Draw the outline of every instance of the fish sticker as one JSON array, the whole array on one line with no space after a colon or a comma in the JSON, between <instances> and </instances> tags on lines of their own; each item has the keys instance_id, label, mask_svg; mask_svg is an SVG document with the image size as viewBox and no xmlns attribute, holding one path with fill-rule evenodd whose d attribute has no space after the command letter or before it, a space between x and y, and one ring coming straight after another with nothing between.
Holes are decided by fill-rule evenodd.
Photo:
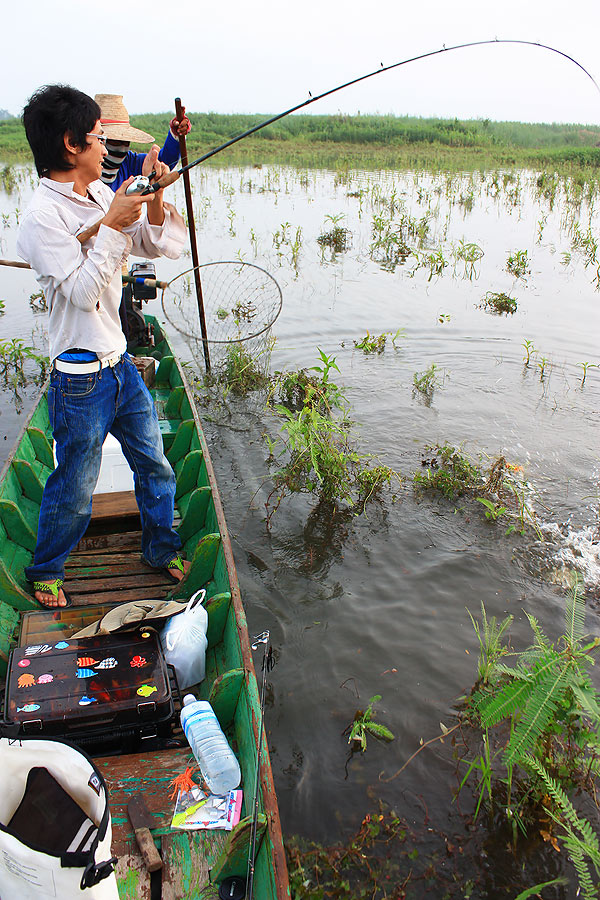
<instances>
[{"instance_id":1,"label":"fish sticker","mask_svg":"<svg viewBox=\"0 0 600 900\"><path fill-rule=\"evenodd\" d=\"M52 650L52 646L47 644L41 645L32 645L25 648L25 655L30 656L44 653Z\"/></svg>"},{"instance_id":2,"label":"fish sticker","mask_svg":"<svg viewBox=\"0 0 600 900\"><path fill-rule=\"evenodd\" d=\"M98 663L95 667L97 669L111 669L117 666L118 664L117 660L113 656Z\"/></svg>"},{"instance_id":3,"label":"fish sticker","mask_svg":"<svg viewBox=\"0 0 600 900\"><path fill-rule=\"evenodd\" d=\"M55 648L61 650L61 649L65 649L69 647L69 643L65 641L61 641L56 644L55 643Z\"/></svg>"},{"instance_id":4,"label":"fish sticker","mask_svg":"<svg viewBox=\"0 0 600 900\"><path fill-rule=\"evenodd\" d=\"M96 698L92 698L85 696L83 696L79 701L79 705L84 706L90 705L91 704L95 702L97 702Z\"/></svg>"},{"instance_id":5,"label":"fish sticker","mask_svg":"<svg viewBox=\"0 0 600 900\"><path fill-rule=\"evenodd\" d=\"M18 666L24 668L29 666L31 661L27 659L23 659L18 661Z\"/></svg>"},{"instance_id":6,"label":"fish sticker","mask_svg":"<svg viewBox=\"0 0 600 900\"><path fill-rule=\"evenodd\" d=\"M20 708L17 708L16 712L27 712L25 713L33 712L40 709L40 704L30 703Z\"/></svg>"},{"instance_id":7,"label":"fish sticker","mask_svg":"<svg viewBox=\"0 0 600 900\"><path fill-rule=\"evenodd\" d=\"M98 661L94 660L92 657L83 656L85 657L78 657L77 662L78 667L87 667L95 665Z\"/></svg>"},{"instance_id":8,"label":"fish sticker","mask_svg":"<svg viewBox=\"0 0 600 900\"><path fill-rule=\"evenodd\" d=\"M146 660L143 656L135 655L130 662L130 667L141 667L146 665Z\"/></svg>"},{"instance_id":9,"label":"fish sticker","mask_svg":"<svg viewBox=\"0 0 600 900\"><path fill-rule=\"evenodd\" d=\"M22 675L18 677L17 685L19 688L30 687L35 684L35 677L32 675L27 673Z\"/></svg>"},{"instance_id":10,"label":"fish sticker","mask_svg":"<svg viewBox=\"0 0 600 900\"><path fill-rule=\"evenodd\" d=\"M78 668L76 675L77 678L85 678L93 676L97 674L93 669L89 668Z\"/></svg>"},{"instance_id":11,"label":"fish sticker","mask_svg":"<svg viewBox=\"0 0 600 900\"><path fill-rule=\"evenodd\" d=\"M149 686L151 685L144 684L137 690L137 694L143 697L148 697L153 693L159 691L155 685Z\"/></svg>"},{"instance_id":12,"label":"fish sticker","mask_svg":"<svg viewBox=\"0 0 600 900\"><path fill-rule=\"evenodd\" d=\"M44 674L40 676L39 676L37 680L38 685L39 684L43 684L50 683L54 680L53 675L49 674Z\"/></svg>"}]
</instances>

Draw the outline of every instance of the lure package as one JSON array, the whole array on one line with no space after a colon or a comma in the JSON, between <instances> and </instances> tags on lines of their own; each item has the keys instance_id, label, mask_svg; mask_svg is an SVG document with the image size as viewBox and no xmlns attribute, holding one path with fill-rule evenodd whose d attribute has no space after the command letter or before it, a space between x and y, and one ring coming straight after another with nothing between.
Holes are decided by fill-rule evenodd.
<instances>
[{"instance_id":1,"label":"lure package","mask_svg":"<svg viewBox=\"0 0 600 900\"><path fill-rule=\"evenodd\" d=\"M141 737L168 736L174 715L173 691L166 662L156 632L150 628L140 628L136 631L122 632L81 639L62 639L24 646L12 651L9 662L5 702L5 721L16 726L19 734L67 737L78 745L109 742L120 737L139 741Z\"/></svg>"}]
</instances>

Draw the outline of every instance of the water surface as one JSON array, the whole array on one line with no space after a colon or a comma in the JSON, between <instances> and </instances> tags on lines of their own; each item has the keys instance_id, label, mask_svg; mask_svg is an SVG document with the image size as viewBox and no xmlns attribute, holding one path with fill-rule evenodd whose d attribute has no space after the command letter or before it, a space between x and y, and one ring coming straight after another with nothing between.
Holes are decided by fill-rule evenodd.
<instances>
[{"instance_id":1,"label":"water surface","mask_svg":"<svg viewBox=\"0 0 600 900\"><path fill-rule=\"evenodd\" d=\"M284 830L331 843L350 834L381 797L414 826L422 858L435 858L447 890L459 891L449 872L457 869L474 882L472 897L505 897L554 873L557 854L536 852L523 875L520 860L505 853L505 839L484 821L471 828L472 796L464 791L459 806L451 802L458 775L449 740L426 748L398 778L385 782L421 744L452 724L457 698L469 691L476 677L477 643L466 609L476 614L484 601L489 617L513 614L512 643L519 650L530 642L526 611L534 614L553 641L561 634L566 584L574 567L586 578L589 632L600 635L597 606L600 589L598 529L598 460L600 369L589 368L582 387L583 362L599 363L600 298L596 288L597 264L587 263L581 235L598 233L597 197L581 197L576 184L550 186L535 173L447 176L422 173L339 173L267 167L195 171L194 191L201 261L237 259L262 265L280 282L285 305L274 327L273 371L317 365L317 347L335 356L340 372L334 375L350 401L360 449L403 474L405 485L361 516L337 515L304 497L284 500L267 531L264 504L272 488L263 431L275 438L279 426L258 395L201 408L223 498L251 630L270 629L277 658L265 717ZM480 503L451 501L414 494L411 482L430 446L449 442L484 463L501 455L524 470L546 542L510 534L486 520ZM406 240L423 253L441 249L449 264L439 278L415 266L415 257L387 268L372 250L375 217L397 227L403 216L429 220L426 238ZM36 287L32 274L2 268L2 335L43 347L44 315L34 315L27 301ZM344 729L374 693L382 695L376 714L397 736L390 746L370 740L367 752L349 758ZM0 198L2 256L14 257L15 221L32 188L25 175L15 191ZM16 410L10 389L0 395L0 460L6 457L34 391L24 390L21 411ZM165 294L165 310L175 323L194 332L194 301L180 278L178 295ZM337 257L321 250L316 238L337 224L350 229L351 248ZM413 375L435 363L443 378L428 406L413 389ZM506 292L518 301L514 316L493 316L479 307L486 291ZM367 333L398 332L404 333L380 355L366 355L353 345ZM459 242L478 244L484 255L471 273L453 259ZM527 250L529 272L519 280L506 271L508 255ZM198 342L174 333L182 357L201 367ZM159 262L158 276L169 280L190 262ZM446 837L469 848L459 865L447 851ZM538 350L525 368L525 340ZM573 884L554 896L575 896ZM147 310L162 316L158 299ZM177 184L174 195L180 209L184 202ZM413 896L426 895L422 881ZM441 896L439 883L427 895Z\"/></svg>"}]
</instances>

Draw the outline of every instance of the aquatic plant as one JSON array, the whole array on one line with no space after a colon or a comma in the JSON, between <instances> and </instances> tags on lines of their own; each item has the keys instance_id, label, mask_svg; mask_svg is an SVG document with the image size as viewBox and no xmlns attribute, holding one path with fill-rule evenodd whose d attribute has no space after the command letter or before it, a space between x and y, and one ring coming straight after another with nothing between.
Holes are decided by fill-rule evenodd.
<instances>
[{"instance_id":1,"label":"aquatic plant","mask_svg":"<svg viewBox=\"0 0 600 900\"><path fill-rule=\"evenodd\" d=\"M479 678L464 713L466 719L482 728L485 751L483 765L481 753L471 761L460 788L475 770L485 775L479 786L480 802L486 793L489 803L506 814L516 842L519 829L526 832L531 825L546 832L548 839L563 843L576 869L582 896L596 899L598 886L592 878L600 876L600 843L589 822L575 811L571 797L582 792L596 803L596 780L600 770L600 696L593 686L589 672L594 660L592 655L600 645L598 637L585 643L585 602L577 582L565 603L565 631L556 645L545 635L535 617L526 613L535 639L531 647L520 653L511 651L516 663L510 667L499 660L509 651L502 648L496 627L493 658L483 663L486 679ZM494 752L490 750L492 738L499 749ZM476 628L481 647L481 629Z\"/></svg>"},{"instance_id":2,"label":"aquatic plant","mask_svg":"<svg viewBox=\"0 0 600 900\"><path fill-rule=\"evenodd\" d=\"M326 897L334 897L339 900L401 900L405 887L411 881L415 856L418 852L412 845L408 845L409 825L380 803L379 811L365 815L357 831L349 837L346 843L327 846L295 836L288 838L285 843L289 874L291 895L294 900L322 900Z\"/></svg>"},{"instance_id":3,"label":"aquatic plant","mask_svg":"<svg viewBox=\"0 0 600 900\"><path fill-rule=\"evenodd\" d=\"M449 499L453 499L462 495L483 481L482 471L475 465L458 449L448 444L426 447L427 457L422 460L422 469L416 472L413 478L414 484L420 489L437 491Z\"/></svg>"},{"instance_id":4,"label":"aquatic plant","mask_svg":"<svg viewBox=\"0 0 600 900\"><path fill-rule=\"evenodd\" d=\"M345 252L349 246L351 235L350 230L338 224L346 217L342 214L337 215L326 215L324 219L334 225L329 231L323 232L317 237L317 243L323 248L329 248L335 253Z\"/></svg>"},{"instance_id":5,"label":"aquatic plant","mask_svg":"<svg viewBox=\"0 0 600 900\"><path fill-rule=\"evenodd\" d=\"M483 297L479 307L497 314L514 314L517 309L517 301L505 293L488 291Z\"/></svg>"},{"instance_id":6,"label":"aquatic plant","mask_svg":"<svg viewBox=\"0 0 600 900\"><path fill-rule=\"evenodd\" d=\"M400 336L406 335L404 329L400 328L395 333L391 332L383 333L379 335L371 335L369 331L360 341L353 341L355 348L362 350L365 354L374 353L381 354L385 348L387 337L390 337L394 348Z\"/></svg>"},{"instance_id":7,"label":"aquatic plant","mask_svg":"<svg viewBox=\"0 0 600 900\"><path fill-rule=\"evenodd\" d=\"M436 387L441 387L445 378L448 377L446 373L439 374L439 367L433 362L427 369L421 372L415 372L413 375L413 383L414 389L418 394L422 395L428 405L431 403Z\"/></svg>"},{"instance_id":8,"label":"aquatic plant","mask_svg":"<svg viewBox=\"0 0 600 900\"><path fill-rule=\"evenodd\" d=\"M464 266L464 277L470 280L476 279L478 276L476 265L484 255L484 251L480 246L473 242L466 242L462 238L453 249L454 261L455 269L458 262L462 262Z\"/></svg>"},{"instance_id":9,"label":"aquatic plant","mask_svg":"<svg viewBox=\"0 0 600 900\"><path fill-rule=\"evenodd\" d=\"M476 500L485 506L485 515L486 519L495 522L500 518L507 513L507 508L500 503L496 503L488 498L477 497Z\"/></svg>"},{"instance_id":10,"label":"aquatic plant","mask_svg":"<svg viewBox=\"0 0 600 900\"><path fill-rule=\"evenodd\" d=\"M536 349L532 341L525 339L522 345L525 351L525 356L523 359L524 365L527 369L529 367L532 356L536 355L538 351Z\"/></svg>"},{"instance_id":11,"label":"aquatic plant","mask_svg":"<svg viewBox=\"0 0 600 900\"><path fill-rule=\"evenodd\" d=\"M506 264L506 270L516 278L522 279L526 274L530 274L530 271L527 250L518 250L513 253L509 254Z\"/></svg>"},{"instance_id":12,"label":"aquatic plant","mask_svg":"<svg viewBox=\"0 0 600 900\"><path fill-rule=\"evenodd\" d=\"M227 390L236 395L241 396L258 389L265 388L269 382L268 376L258 367L257 361L242 342L236 341L228 345L224 362L219 380L223 383Z\"/></svg>"},{"instance_id":13,"label":"aquatic plant","mask_svg":"<svg viewBox=\"0 0 600 900\"><path fill-rule=\"evenodd\" d=\"M476 620L467 608L467 611L479 642L478 676L477 685L487 683L499 660L509 652L502 642L503 635L508 629L515 618L511 615L507 616L499 623L494 615L489 619L484 604L481 600L481 624Z\"/></svg>"},{"instance_id":14,"label":"aquatic plant","mask_svg":"<svg viewBox=\"0 0 600 900\"><path fill-rule=\"evenodd\" d=\"M579 364L582 368L583 372L583 376L580 385L583 389L586 379L588 370L592 368L600 368L600 364L587 362L582 362Z\"/></svg>"},{"instance_id":15,"label":"aquatic plant","mask_svg":"<svg viewBox=\"0 0 600 900\"><path fill-rule=\"evenodd\" d=\"M374 713L373 708L375 704L381 700L381 695L377 694L370 698L367 708L363 711L359 710L356 711L353 722L345 729L344 734L349 734L348 740L348 744L352 745L363 752L367 750L367 733L380 740L390 742L394 740L394 735L388 728L380 723L374 721Z\"/></svg>"},{"instance_id":16,"label":"aquatic plant","mask_svg":"<svg viewBox=\"0 0 600 900\"><path fill-rule=\"evenodd\" d=\"M395 477L400 481L400 476L387 466L370 466L371 456L359 453L352 435L352 423L349 418L349 407L343 390L330 379L331 371L339 371L335 358L318 348L321 364L295 373L276 373L268 403L281 420L281 456L285 454L288 460L274 475L274 486L265 504L268 528L273 515L287 494L302 493L314 493L320 502L346 505L360 513L364 512L367 503L380 495L382 489ZM276 442L270 441L270 457L274 457Z\"/></svg>"}]
</instances>

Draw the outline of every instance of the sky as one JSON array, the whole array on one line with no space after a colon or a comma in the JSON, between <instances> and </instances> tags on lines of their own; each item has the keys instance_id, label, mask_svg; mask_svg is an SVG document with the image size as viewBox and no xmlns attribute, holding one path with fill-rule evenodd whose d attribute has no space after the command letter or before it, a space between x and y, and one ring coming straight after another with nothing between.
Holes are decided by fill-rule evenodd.
<instances>
[{"instance_id":1,"label":"sky","mask_svg":"<svg viewBox=\"0 0 600 900\"><path fill-rule=\"evenodd\" d=\"M129 113L158 112L173 109L174 98L180 95L189 112L254 113L275 114L360 75L422 53L470 41L511 38L548 44L575 58L600 83L600 3L596 0L493 0L410 0L303 0L295 4L287 0L222 0L210 3L197 0L125 2L105 5L69 0L22 0L4 33L0 63L0 107L18 116L31 93L43 83L68 83L88 93L122 93ZM600 93L580 69L557 54L535 47L496 45L451 52L385 73L309 106L307 113L362 113L600 124Z\"/></svg>"}]
</instances>

